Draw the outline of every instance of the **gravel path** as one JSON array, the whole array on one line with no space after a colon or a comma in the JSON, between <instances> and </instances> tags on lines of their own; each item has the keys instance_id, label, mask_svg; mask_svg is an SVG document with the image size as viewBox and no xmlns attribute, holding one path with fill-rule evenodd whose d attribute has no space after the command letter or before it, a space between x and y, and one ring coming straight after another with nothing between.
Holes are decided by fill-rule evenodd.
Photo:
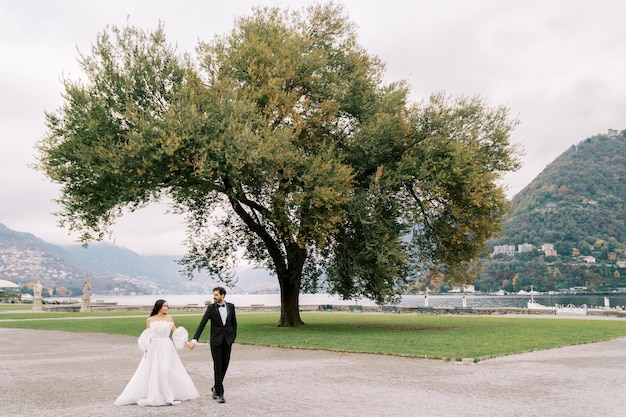
<instances>
[{"instance_id":1,"label":"gravel path","mask_svg":"<svg viewBox=\"0 0 626 417\"><path fill-rule=\"evenodd\" d=\"M626 338L596 343L522 354L482 361L476 364L464 364L433 360L235 345L230 369L225 381L226 403L221 405L211 399L209 391L212 383L209 345L198 345L194 351L180 350L180 357L202 395L199 399L164 407L114 406L113 401L121 392L134 371L141 356L134 337L0 328L0 416L76 416L87 417L110 416L255 416L385 416L389 417L510 416L596 416L625 415L624 377L626 373Z\"/></svg>"}]
</instances>

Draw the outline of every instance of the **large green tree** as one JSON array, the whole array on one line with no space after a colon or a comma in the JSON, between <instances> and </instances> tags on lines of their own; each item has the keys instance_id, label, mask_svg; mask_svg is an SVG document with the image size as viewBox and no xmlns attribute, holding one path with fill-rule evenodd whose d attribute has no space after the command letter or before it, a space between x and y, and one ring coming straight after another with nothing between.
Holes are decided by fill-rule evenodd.
<instances>
[{"instance_id":1,"label":"large green tree","mask_svg":"<svg viewBox=\"0 0 626 417\"><path fill-rule=\"evenodd\" d=\"M381 303L398 296L420 268L440 272L451 279L464 280L463 274L483 250L485 239L499 229L506 199L497 182L502 173L517 168L517 159L508 137L515 124L504 107L488 108L480 98L449 98L436 94L425 103L408 104L408 86L402 83L383 84L383 64L358 45L354 28L341 7L330 3L299 11L262 8L236 21L231 33L198 46L196 56L180 56L166 41L162 26L150 32L131 27L109 27L97 38L90 55L80 57L86 80L65 80L65 104L55 112L47 113L48 134L39 144L40 168L61 187L60 225L78 232L83 243L102 238L125 208L133 210L166 197L178 212L187 215L189 252L181 261L189 273L205 268L228 282L239 258L275 272L281 289L281 326L301 325L298 297L301 290L314 290L322 283L330 291L346 297L367 297Z\"/></svg>"}]
</instances>

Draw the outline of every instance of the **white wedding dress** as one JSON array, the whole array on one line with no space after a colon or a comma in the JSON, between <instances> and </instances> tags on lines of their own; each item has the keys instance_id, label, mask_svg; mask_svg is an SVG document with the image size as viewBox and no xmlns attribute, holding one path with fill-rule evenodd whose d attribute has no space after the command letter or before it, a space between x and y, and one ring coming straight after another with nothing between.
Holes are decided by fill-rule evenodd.
<instances>
[{"instance_id":1,"label":"white wedding dress","mask_svg":"<svg viewBox=\"0 0 626 417\"><path fill-rule=\"evenodd\" d=\"M186 329L178 326L170 339L169 335L173 326L173 322L163 321L153 321L147 329L143 331L138 340L139 349L145 352L138 367L123 392L115 401L115 405L137 404L141 406L157 406L177 404L181 401L198 398L199 393L179 358L176 348L182 348L189 337Z\"/></svg>"}]
</instances>

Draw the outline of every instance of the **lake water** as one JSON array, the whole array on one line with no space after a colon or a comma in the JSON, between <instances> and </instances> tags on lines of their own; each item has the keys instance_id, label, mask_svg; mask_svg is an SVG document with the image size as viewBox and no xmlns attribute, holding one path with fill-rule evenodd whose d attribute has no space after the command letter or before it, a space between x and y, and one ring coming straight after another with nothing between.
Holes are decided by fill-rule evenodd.
<instances>
[{"instance_id":1,"label":"lake water","mask_svg":"<svg viewBox=\"0 0 626 417\"><path fill-rule=\"evenodd\" d=\"M95 294L91 296L91 302L113 302L119 305L141 305L151 306L158 298L164 298L171 306L190 305L198 305L203 306L207 300L212 300L212 294L170 295L102 296ZM534 300L539 303L548 306L573 304L578 306L585 304L589 307L604 307L604 297L608 298L611 307L619 306L626 307L626 294L612 294L606 295L580 294L560 295L535 295ZM465 306L475 308L498 308L503 307L526 308L530 295L483 295L465 294ZM368 300L343 300L339 297L327 294L300 294L300 305L352 305L375 306L375 302ZM227 294L226 299L236 305L243 306L261 305L266 306L280 306L280 294ZM463 294L457 294L433 295L428 296L428 307L463 307ZM426 305L426 297L422 295L405 295L397 306L406 307L422 307ZM44 300L45 302L60 301L69 301L80 302L80 298L65 299L58 298Z\"/></svg>"}]
</instances>

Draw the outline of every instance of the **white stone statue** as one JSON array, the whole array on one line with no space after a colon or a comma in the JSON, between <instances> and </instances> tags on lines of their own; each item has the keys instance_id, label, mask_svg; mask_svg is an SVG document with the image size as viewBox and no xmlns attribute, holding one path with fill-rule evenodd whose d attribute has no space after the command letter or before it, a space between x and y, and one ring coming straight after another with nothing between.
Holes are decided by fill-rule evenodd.
<instances>
[{"instance_id":1,"label":"white stone statue","mask_svg":"<svg viewBox=\"0 0 626 417\"><path fill-rule=\"evenodd\" d=\"M80 312L91 312L90 293L91 288L90 287L89 283L85 279L84 283L84 287L81 306Z\"/></svg>"},{"instance_id":2,"label":"white stone statue","mask_svg":"<svg viewBox=\"0 0 626 417\"><path fill-rule=\"evenodd\" d=\"M33 289L34 293L34 298L42 299L42 291L43 287L41 283L39 282L38 282L34 285Z\"/></svg>"},{"instance_id":3,"label":"white stone statue","mask_svg":"<svg viewBox=\"0 0 626 417\"><path fill-rule=\"evenodd\" d=\"M42 294L43 287L42 285L39 281L34 285L33 290L34 295L33 300L33 310L36 311L43 311Z\"/></svg>"}]
</instances>

